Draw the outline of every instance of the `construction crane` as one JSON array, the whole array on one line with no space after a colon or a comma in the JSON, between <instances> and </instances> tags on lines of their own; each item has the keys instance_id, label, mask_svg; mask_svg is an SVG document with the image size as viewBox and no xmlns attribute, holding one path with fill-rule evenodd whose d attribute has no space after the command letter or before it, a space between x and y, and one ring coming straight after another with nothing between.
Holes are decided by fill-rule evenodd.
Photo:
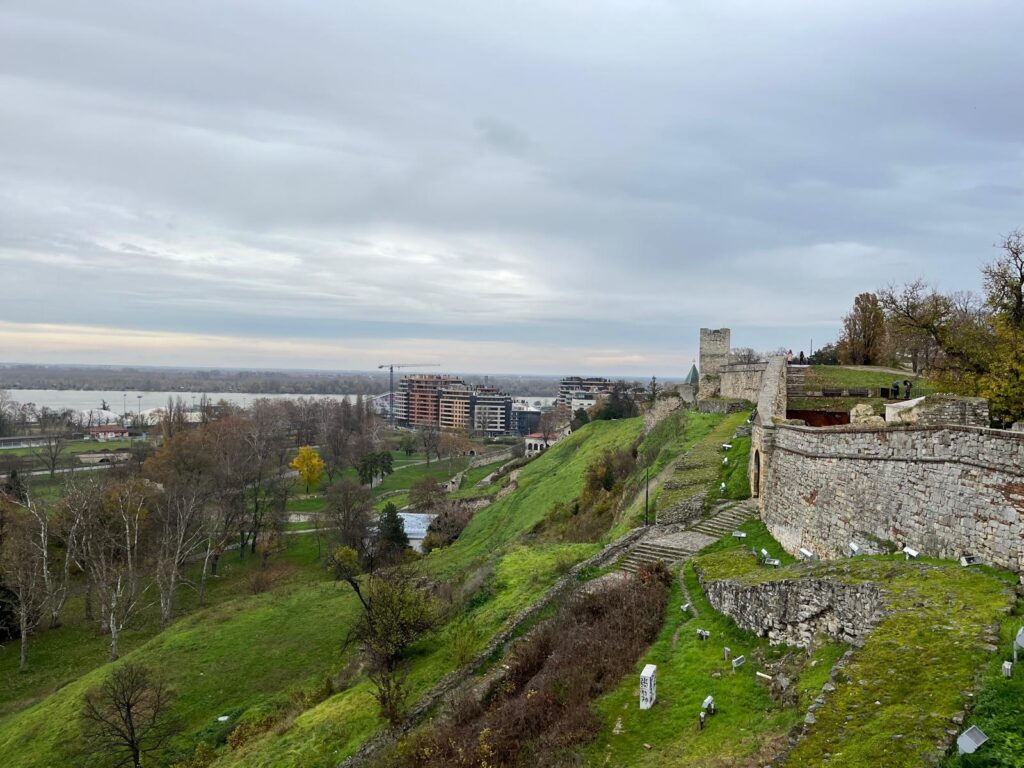
<instances>
[{"instance_id":1,"label":"construction crane","mask_svg":"<svg viewBox=\"0 0 1024 768\"><path fill-rule=\"evenodd\" d=\"M435 363L418 364L400 363L391 363L378 365L378 369L383 369L387 368L389 371L389 424L394 429L394 415L395 411L394 392L394 370L404 368L438 367L441 364Z\"/></svg>"}]
</instances>

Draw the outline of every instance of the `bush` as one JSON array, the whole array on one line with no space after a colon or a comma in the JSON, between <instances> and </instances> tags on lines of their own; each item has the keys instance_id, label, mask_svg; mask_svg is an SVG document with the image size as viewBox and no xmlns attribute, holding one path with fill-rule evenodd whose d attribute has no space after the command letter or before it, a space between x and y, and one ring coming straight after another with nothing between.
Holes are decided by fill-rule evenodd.
<instances>
[{"instance_id":1,"label":"bush","mask_svg":"<svg viewBox=\"0 0 1024 768\"><path fill-rule=\"evenodd\" d=\"M644 579L630 579L600 592L578 595L564 603L554 618L542 624L516 645L508 662L507 677L488 708L468 700L456 705L448 718L433 729L413 737L399 748L405 765L420 768L432 766L513 768L564 765L565 749L593 738L598 725L589 705L593 699L614 687L660 630L668 594L664 576L669 573L663 567L650 569Z\"/></svg>"}]
</instances>

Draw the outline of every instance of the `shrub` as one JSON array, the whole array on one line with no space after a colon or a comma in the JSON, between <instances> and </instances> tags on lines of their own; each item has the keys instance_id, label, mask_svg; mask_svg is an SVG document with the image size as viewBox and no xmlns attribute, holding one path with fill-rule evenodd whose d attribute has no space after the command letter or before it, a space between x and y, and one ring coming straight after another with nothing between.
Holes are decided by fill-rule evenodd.
<instances>
[{"instance_id":1,"label":"shrub","mask_svg":"<svg viewBox=\"0 0 1024 768\"><path fill-rule=\"evenodd\" d=\"M542 624L515 646L507 663L507 676L488 708L471 701L459 701L447 719L431 730L418 734L400 747L404 765L420 768L432 766L511 768L565 765L565 749L592 738L598 726L590 707L590 701L616 685L660 630L668 594L662 569L652 568L645 579L632 579L599 592L577 595L564 603L554 618Z\"/></svg>"}]
</instances>

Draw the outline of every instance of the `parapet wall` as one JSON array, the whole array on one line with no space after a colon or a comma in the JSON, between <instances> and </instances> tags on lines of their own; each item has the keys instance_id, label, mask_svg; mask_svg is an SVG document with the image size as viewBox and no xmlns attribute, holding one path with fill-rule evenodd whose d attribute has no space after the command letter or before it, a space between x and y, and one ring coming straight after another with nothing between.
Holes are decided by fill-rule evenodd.
<instances>
[{"instance_id":1,"label":"parapet wall","mask_svg":"<svg viewBox=\"0 0 1024 768\"><path fill-rule=\"evenodd\" d=\"M870 546L871 538L907 545L927 555L953 559L965 553L978 554L985 562L1018 571L1024 570L1024 433L963 426L906 426L882 428L837 427L820 429L782 425L754 430L768 446L761 498L762 518L771 532L790 553L804 547L824 556L842 555L852 540Z\"/></svg>"},{"instance_id":2,"label":"parapet wall","mask_svg":"<svg viewBox=\"0 0 1024 768\"><path fill-rule=\"evenodd\" d=\"M732 398L746 400L753 403L757 402L762 385L763 378L767 363L728 364L719 370L719 382L720 396L724 398Z\"/></svg>"}]
</instances>

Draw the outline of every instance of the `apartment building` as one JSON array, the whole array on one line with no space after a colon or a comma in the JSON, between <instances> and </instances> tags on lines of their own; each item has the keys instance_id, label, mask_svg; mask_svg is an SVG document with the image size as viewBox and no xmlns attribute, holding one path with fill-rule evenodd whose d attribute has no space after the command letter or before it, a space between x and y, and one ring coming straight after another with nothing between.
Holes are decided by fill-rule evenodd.
<instances>
[{"instance_id":1,"label":"apartment building","mask_svg":"<svg viewBox=\"0 0 1024 768\"><path fill-rule=\"evenodd\" d=\"M441 391L448 389L455 389L466 386L463 380L455 376L418 374L401 377L395 403L395 422L409 427L432 426L440 426L440 411Z\"/></svg>"},{"instance_id":2,"label":"apartment building","mask_svg":"<svg viewBox=\"0 0 1024 768\"><path fill-rule=\"evenodd\" d=\"M415 375L401 377L395 401L395 423L409 427L437 426L441 429L480 433L490 436L508 434L512 429L512 397L492 387L481 386L471 387L458 377L443 375Z\"/></svg>"},{"instance_id":3,"label":"apartment building","mask_svg":"<svg viewBox=\"0 0 1024 768\"><path fill-rule=\"evenodd\" d=\"M582 405L583 401L588 402L591 406L597 397L610 392L613 386L613 382L607 378L570 376L562 379L559 385L559 392L556 402L556 407L565 411L572 409L574 399L580 402L582 407L589 407L589 405Z\"/></svg>"}]
</instances>

